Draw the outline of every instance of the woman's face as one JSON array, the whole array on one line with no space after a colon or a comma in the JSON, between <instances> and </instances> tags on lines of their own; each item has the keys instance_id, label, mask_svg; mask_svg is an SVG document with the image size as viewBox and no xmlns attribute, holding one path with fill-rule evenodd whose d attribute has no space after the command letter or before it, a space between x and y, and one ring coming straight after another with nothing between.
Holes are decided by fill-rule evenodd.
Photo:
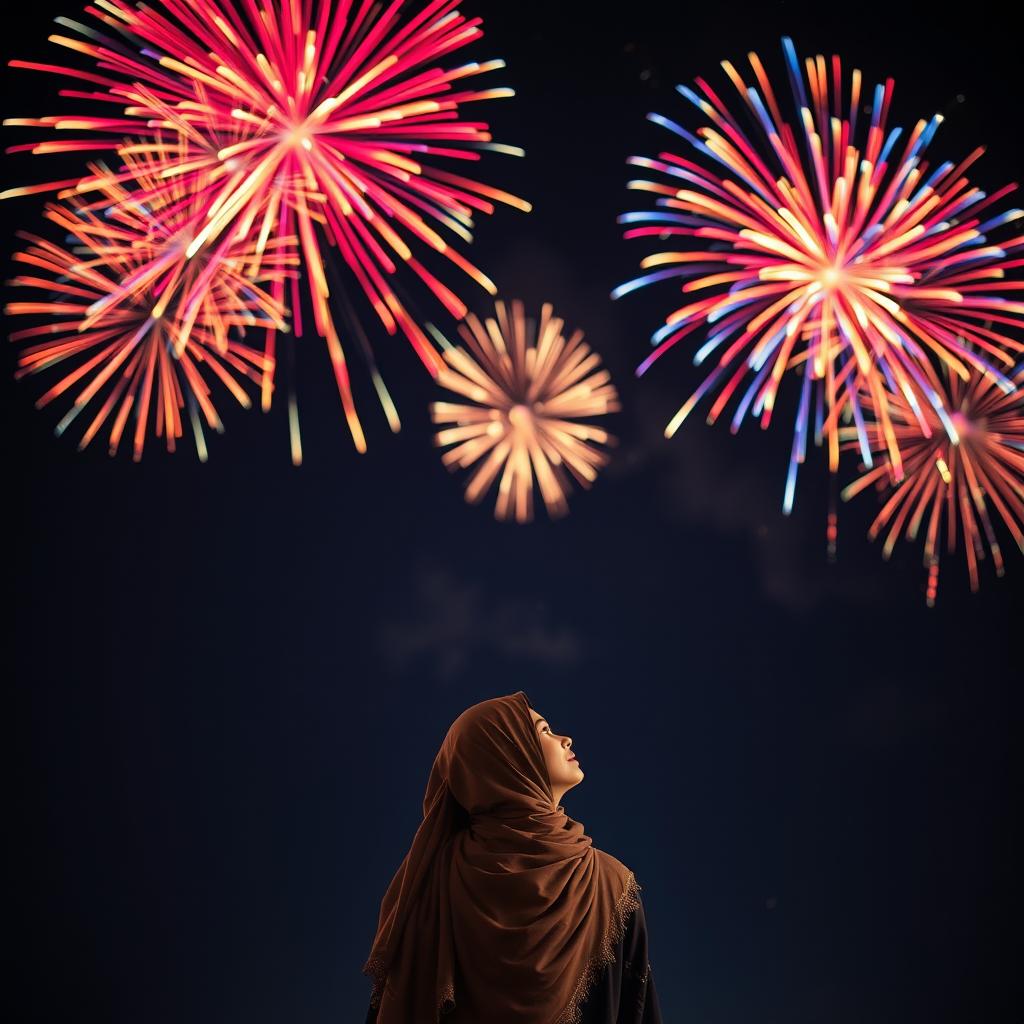
<instances>
[{"instance_id":1,"label":"woman's face","mask_svg":"<svg viewBox=\"0 0 1024 1024\"><path fill-rule=\"evenodd\" d=\"M555 807L557 808L565 792L583 780L584 774L571 748L572 737L556 734L544 718L535 709L529 709L545 756Z\"/></svg>"}]
</instances>

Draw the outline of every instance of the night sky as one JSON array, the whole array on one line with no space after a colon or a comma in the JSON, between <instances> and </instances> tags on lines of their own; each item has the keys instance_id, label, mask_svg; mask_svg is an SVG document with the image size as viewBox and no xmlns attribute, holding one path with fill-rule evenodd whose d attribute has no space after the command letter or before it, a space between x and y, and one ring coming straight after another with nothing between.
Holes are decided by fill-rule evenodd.
<instances>
[{"instance_id":1,"label":"night sky","mask_svg":"<svg viewBox=\"0 0 1024 1024\"><path fill-rule=\"evenodd\" d=\"M837 52L873 83L895 77L893 124L946 114L930 153L935 161L990 147L970 175L989 191L1024 176L1019 38L1003 26L996 5L973 4L955 21L902 5L740 4L465 2L464 13L484 15L486 37L470 56L508 60L492 82L514 86L517 98L484 105L497 140L525 146L527 158L487 157L480 177L533 201L530 215L506 208L479 221L470 257L533 312L548 300L609 365L625 408L606 422L621 441L593 490L573 492L570 517L521 527L492 519L493 502L470 507L433 446L427 404L440 395L405 341L374 335L381 366L405 426L392 435L363 373L354 376L370 452L352 449L323 343L311 334L300 343L297 374L306 464L291 466L284 404L265 415L221 404L228 431L212 438L205 466L186 443L172 456L152 439L140 464L52 436L62 409L34 410L43 378L14 383L15 350L5 349L3 402L9 578L7 844L13 856L7 908L10 1021L124 1024L355 1024L364 1018L371 982L359 972L376 929L379 902L417 827L430 764L451 721L469 704L523 688L556 731L571 734L587 775L564 804L600 846L633 868L642 886L662 1007L670 1024L1019 1023L1019 842L1014 850L1020 697L1019 645L1024 563L1005 531L1006 578L983 562L981 593L970 595L961 553L944 561L937 608L925 608L919 546L902 545L888 564L865 535L876 501L870 494L841 510L838 562L825 558L826 473L822 459L807 463L792 517L780 513L794 391L784 391L776 430L710 428L696 415L668 442L661 429L701 376L681 349L638 380L632 373L677 294L670 282L611 302L609 290L636 274L644 243L623 241L615 215L638 207L625 157L671 145L673 136L644 120L651 109L696 123L673 86L701 75L727 86L717 62L757 50L784 93L780 36L793 35L800 55ZM38 0L4 26L2 57L56 61L51 17L81 14L76 0ZM66 111L44 76L4 69L4 116ZM40 199L0 204L10 278L16 228L39 229ZM62 161L21 156L6 160L3 187L64 175ZM469 284L460 292L480 315L490 311L486 295ZM36 136L9 128L6 146Z\"/></svg>"}]
</instances>

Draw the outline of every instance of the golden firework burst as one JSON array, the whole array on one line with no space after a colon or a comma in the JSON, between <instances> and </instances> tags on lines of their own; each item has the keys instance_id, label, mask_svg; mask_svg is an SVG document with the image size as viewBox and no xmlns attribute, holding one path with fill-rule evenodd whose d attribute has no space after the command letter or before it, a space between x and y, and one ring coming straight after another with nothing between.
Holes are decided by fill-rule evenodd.
<instances>
[{"instance_id":1,"label":"golden firework burst","mask_svg":"<svg viewBox=\"0 0 1024 1024\"><path fill-rule=\"evenodd\" d=\"M553 316L553 305L544 303L538 323L525 316L522 301L513 299L509 307L498 299L495 317L481 321L471 312L458 327L466 347L452 345L438 334L446 364L436 378L439 385L476 404L433 402L430 407L433 423L446 425L435 436L436 446L449 448L441 458L450 469L477 466L466 484L466 501L478 503L498 477L495 518L529 522L533 517L533 495L535 479L548 513L555 518L567 514L572 478L588 489L610 457L605 448L615 444L615 438L605 430L579 420L620 410L618 394L599 356L583 340L583 332L577 329L566 339L563 319Z\"/></svg>"}]
</instances>

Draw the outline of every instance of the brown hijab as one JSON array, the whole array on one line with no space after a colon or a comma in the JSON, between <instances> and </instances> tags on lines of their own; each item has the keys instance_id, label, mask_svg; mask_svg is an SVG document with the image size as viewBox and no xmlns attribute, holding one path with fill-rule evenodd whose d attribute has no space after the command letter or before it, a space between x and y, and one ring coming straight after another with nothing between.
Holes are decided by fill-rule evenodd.
<instances>
[{"instance_id":1,"label":"brown hijab","mask_svg":"<svg viewBox=\"0 0 1024 1024\"><path fill-rule=\"evenodd\" d=\"M630 869L594 845L581 824L568 817L561 805L552 810L553 797L543 752L525 691L470 706L451 726L434 761L423 802L423 820L382 901L376 938L362 971L375 979L370 1005L377 1008L377 1024L435 1024L443 1013L450 1024L577 1024L581 1006L601 968L614 960L613 945L622 937L627 919L638 903L640 887Z\"/></svg>"}]
</instances>

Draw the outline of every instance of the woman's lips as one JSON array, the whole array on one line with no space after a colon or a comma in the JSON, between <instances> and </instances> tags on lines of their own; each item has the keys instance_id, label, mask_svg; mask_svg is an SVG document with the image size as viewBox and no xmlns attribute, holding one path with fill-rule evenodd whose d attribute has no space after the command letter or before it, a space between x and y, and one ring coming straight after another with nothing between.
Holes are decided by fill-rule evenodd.
<instances>
[{"instance_id":1,"label":"woman's lips","mask_svg":"<svg viewBox=\"0 0 1024 1024\"><path fill-rule=\"evenodd\" d=\"M571 762L577 760L576 756L572 754L567 760Z\"/></svg>"}]
</instances>

